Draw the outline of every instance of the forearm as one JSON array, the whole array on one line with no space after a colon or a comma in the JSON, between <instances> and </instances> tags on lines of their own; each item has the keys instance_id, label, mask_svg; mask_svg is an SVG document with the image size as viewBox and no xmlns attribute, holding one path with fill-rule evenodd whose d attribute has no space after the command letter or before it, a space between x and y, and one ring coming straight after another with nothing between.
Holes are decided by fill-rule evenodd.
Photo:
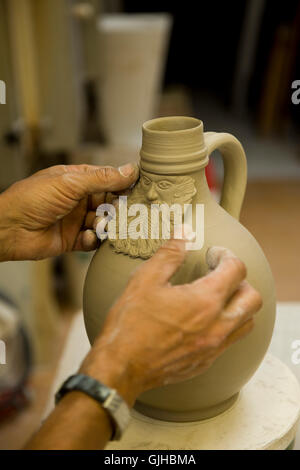
<instances>
[{"instance_id":1,"label":"forearm","mask_svg":"<svg viewBox=\"0 0 300 470\"><path fill-rule=\"evenodd\" d=\"M43 424L40 429L27 444L26 449L36 450L41 449L52 450L57 449L72 450L79 449L83 450L96 449L103 449L110 439L114 429L108 414L97 401L82 392L73 391L64 396L54 410ZM102 349L96 356L92 351L86 358L79 372L94 378L108 386L117 390L129 406L133 406L137 392L130 380L128 373L127 365L118 359L109 352Z\"/></svg>"},{"instance_id":2,"label":"forearm","mask_svg":"<svg viewBox=\"0 0 300 470\"><path fill-rule=\"evenodd\" d=\"M74 391L66 395L60 402L44 423L41 428L25 447L28 450L80 450L103 449L111 437L113 430L109 417L105 410L93 399L83 393Z\"/></svg>"}]
</instances>

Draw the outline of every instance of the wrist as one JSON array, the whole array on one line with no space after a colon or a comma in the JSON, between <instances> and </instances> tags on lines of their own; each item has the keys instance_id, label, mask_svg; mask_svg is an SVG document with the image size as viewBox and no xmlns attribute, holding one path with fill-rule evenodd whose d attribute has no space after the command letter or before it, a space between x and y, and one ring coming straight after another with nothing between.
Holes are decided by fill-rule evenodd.
<instances>
[{"instance_id":1,"label":"wrist","mask_svg":"<svg viewBox=\"0 0 300 470\"><path fill-rule=\"evenodd\" d=\"M133 406L136 399L140 392L139 387L131 373L129 365L124 359L119 358L119 355L107 348L101 348L101 350L96 352L92 350L88 355L80 368L79 373L87 375L101 382L105 385L116 390L131 408Z\"/></svg>"}]
</instances>

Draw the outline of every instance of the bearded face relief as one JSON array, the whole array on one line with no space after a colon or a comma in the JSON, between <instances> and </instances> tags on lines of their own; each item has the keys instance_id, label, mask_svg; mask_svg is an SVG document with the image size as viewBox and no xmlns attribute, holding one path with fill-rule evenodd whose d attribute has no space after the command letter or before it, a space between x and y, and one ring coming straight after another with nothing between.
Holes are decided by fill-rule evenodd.
<instances>
[{"instance_id":1,"label":"bearded face relief","mask_svg":"<svg viewBox=\"0 0 300 470\"><path fill-rule=\"evenodd\" d=\"M114 239L108 238L116 252L127 254L132 257L139 257L145 259L150 258L156 251L173 233L174 225L182 224L185 207L184 204L191 204L193 198L196 193L194 181L190 176L169 176L157 175L146 172L142 170L140 173L140 179L127 200L127 208L119 206L116 212L116 231Z\"/></svg>"}]
</instances>

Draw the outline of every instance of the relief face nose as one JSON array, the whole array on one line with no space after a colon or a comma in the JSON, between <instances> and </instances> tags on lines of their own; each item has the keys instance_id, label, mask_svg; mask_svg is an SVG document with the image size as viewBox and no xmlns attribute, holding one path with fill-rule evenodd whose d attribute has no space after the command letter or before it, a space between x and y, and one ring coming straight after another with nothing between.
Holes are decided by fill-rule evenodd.
<instances>
[{"instance_id":1,"label":"relief face nose","mask_svg":"<svg viewBox=\"0 0 300 470\"><path fill-rule=\"evenodd\" d=\"M158 195L152 184L151 187L147 193L147 197L150 201L154 200L158 198Z\"/></svg>"}]
</instances>

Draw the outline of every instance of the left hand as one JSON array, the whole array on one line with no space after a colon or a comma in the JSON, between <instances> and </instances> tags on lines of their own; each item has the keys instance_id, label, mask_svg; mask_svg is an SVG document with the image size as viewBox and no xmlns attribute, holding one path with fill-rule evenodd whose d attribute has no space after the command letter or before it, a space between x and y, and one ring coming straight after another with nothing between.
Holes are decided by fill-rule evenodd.
<instances>
[{"instance_id":1,"label":"left hand","mask_svg":"<svg viewBox=\"0 0 300 470\"><path fill-rule=\"evenodd\" d=\"M137 164L128 164L118 169L111 167L103 167L87 165L61 165L50 167L14 184L6 191L0 195L0 261L40 259L58 255L65 252L76 250L89 251L96 248L98 241L96 235L92 230L97 206L105 201L105 192L119 191L127 189L137 180L139 171Z\"/></svg>"}]
</instances>

